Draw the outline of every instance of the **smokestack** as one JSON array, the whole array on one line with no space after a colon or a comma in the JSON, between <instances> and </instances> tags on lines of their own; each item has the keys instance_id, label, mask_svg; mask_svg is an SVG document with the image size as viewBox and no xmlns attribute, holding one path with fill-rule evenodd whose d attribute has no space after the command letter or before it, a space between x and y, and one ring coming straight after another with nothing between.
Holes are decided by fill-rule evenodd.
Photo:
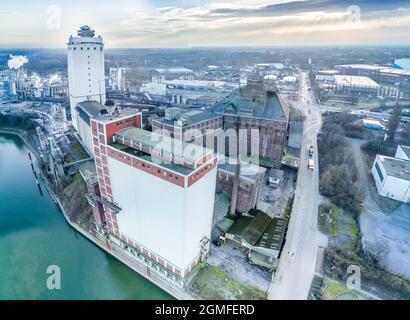
<instances>
[{"instance_id":1,"label":"smokestack","mask_svg":"<svg viewBox=\"0 0 410 320\"><path fill-rule=\"evenodd\" d=\"M240 171L241 165L240 161L239 142L239 123L240 119L241 118L237 117L236 128L237 143L237 147L236 151L237 153L236 158L235 171L234 175L232 191L231 198L230 215L235 215L236 213L237 202L238 196L239 185L240 175Z\"/></svg>"}]
</instances>

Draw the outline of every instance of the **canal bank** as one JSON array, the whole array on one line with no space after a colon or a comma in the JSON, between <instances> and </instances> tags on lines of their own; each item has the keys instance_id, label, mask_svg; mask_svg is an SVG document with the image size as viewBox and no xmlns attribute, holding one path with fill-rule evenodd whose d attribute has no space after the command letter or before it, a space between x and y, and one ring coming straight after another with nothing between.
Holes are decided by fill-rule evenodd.
<instances>
[{"instance_id":1,"label":"canal bank","mask_svg":"<svg viewBox=\"0 0 410 320\"><path fill-rule=\"evenodd\" d=\"M172 299L169 295L94 245L73 229L74 225L68 225L50 195L44 192L43 197L39 192L30 165L28 154L28 148L22 140L14 135L0 133L0 281L0 299ZM49 275L46 271L49 265L58 265L61 270L61 290L48 290L46 284ZM39 182L45 191L44 182Z\"/></svg>"}]
</instances>

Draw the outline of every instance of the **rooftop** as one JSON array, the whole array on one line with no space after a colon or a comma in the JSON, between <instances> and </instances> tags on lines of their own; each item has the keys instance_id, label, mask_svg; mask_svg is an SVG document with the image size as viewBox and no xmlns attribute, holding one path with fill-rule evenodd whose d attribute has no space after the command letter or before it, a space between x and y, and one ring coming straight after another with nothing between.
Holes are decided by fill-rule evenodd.
<instances>
[{"instance_id":1,"label":"rooftop","mask_svg":"<svg viewBox=\"0 0 410 320\"><path fill-rule=\"evenodd\" d=\"M374 70L377 71L386 68L386 66L375 65L363 64L348 64L344 65L338 65L334 67L339 68L343 68L360 69Z\"/></svg>"},{"instance_id":2,"label":"rooftop","mask_svg":"<svg viewBox=\"0 0 410 320\"><path fill-rule=\"evenodd\" d=\"M280 218L273 218L271 222L256 244L256 246L279 251L282 245L284 238L286 230L287 224L287 220Z\"/></svg>"},{"instance_id":3,"label":"rooftop","mask_svg":"<svg viewBox=\"0 0 410 320\"><path fill-rule=\"evenodd\" d=\"M109 146L116 148L116 149L129 154L133 156L137 157L148 162L150 162L160 166L168 170L170 170L178 173L184 175L188 175L194 171L194 169L189 168L179 164L170 163L166 163L161 161L158 159L153 159L153 157L152 156L148 154L117 142L113 142Z\"/></svg>"},{"instance_id":4,"label":"rooftop","mask_svg":"<svg viewBox=\"0 0 410 320\"><path fill-rule=\"evenodd\" d=\"M163 154L172 155L177 160L182 160L187 163L194 164L206 154L211 153L213 151L191 143L182 142L181 140L175 139L138 128L132 127L121 130L116 133L116 142L120 143L119 138L123 138L128 141L136 144L141 143L143 148L151 148L157 152L161 152Z\"/></svg>"},{"instance_id":5,"label":"rooftop","mask_svg":"<svg viewBox=\"0 0 410 320\"><path fill-rule=\"evenodd\" d=\"M336 75L334 76L336 84L351 86L349 85L368 87L380 87L380 85L369 77L360 76L342 75Z\"/></svg>"},{"instance_id":6,"label":"rooftop","mask_svg":"<svg viewBox=\"0 0 410 320\"><path fill-rule=\"evenodd\" d=\"M258 177L265 174L266 170L267 169L253 164L247 163L246 163L241 164L240 178L250 180L248 181L254 182L256 181ZM231 163L230 164L227 158L226 161L222 161L222 163L218 163L218 171L222 170L232 175L236 174L235 173L235 164Z\"/></svg>"},{"instance_id":7,"label":"rooftop","mask_svg":"<svg viewBox=\"0 0 410 320\"><path fill-rule=\"evenodd\" d=\"M187 80L176 79L172 80L167 80L164 82L168 85L182 86L195 87L205 87L220 88L225 86L226 82L220 81L215 81L195 80Z\"/></svg>"},{"instance_id":8,"label":"rooftop","mask_svg":"<svg viewBox=\"0 0 410 320\"><path fill-rule=\"evenodd\" d=\"M239 236L244 240L251 245L255 245L267 228L270 223L272 218L268 216L268 215L264 213L259 211L255 217L245 216L243 215L238 218L228 231L229 234L233 234Z\"/></svg>"},{"instance_id":9,"label":"rooftop","mask_svg":"<svg viewBox=\"0 0 410 320\"><path fill-rule=\"evenodd\" d=\"M241 117L251 117L282 121L287 121L289 118L289 107L280 97L276 92L268 91L265 99L253 99L241 96L239 90L234 90L229 96L216 103L212 108L212 111L219 113L224 113L226 108L230 107L234 109L235 114Z\"/></svg>"},{"instance_id":10,"label":"rooftop","mask_svg":"<svg viewBox=\"0 0 410 320\"><path fill-rule=\"evenodd\" d=\"M184 112L178 115L176 120L169 120L164 118L162 118L155 120L169 125L173 125L181 127L182 126L186 126L194 124L213 119L221 117L221 115L220 114L212 113L208 111L196 110L189 110L191 111ZM182 122L178 122L177 120L180 119L184 121ZM172 108L167 108L170 109Z\"/></svg>"},{"instance_id":11,"label":"rooftop","mask_svg":"<svg viewBox=\"0 0 410 320\"><path fill-rule=\"evenodd\" d=\"M176 67L174 68L159 68L155 69L155 71L162 74L169 73L175 73L173 74L182 73L192 73L194 72L190 69L181 67Z\"/></svg>"},{"instance_id":12,"label":"rooftop","mask_svg":"<svg viewBox=\"0 0 410 320\"><path fill-rule=\"evenodd\" d=\"M107 107L95 101L85 101L78 103L76 109L80 115L85 121L89 122L90 118L96 119L101 122L107 122L124 117L134 115L138 115L139 111L135 109L127 108L114 109L113 107Z\"/></svg>"},{"instance_id":13,"label":"rooftop","mask_svg":"<svg viewBox=\"0 0 410 320\"><path fill-rule=\"evenodd\" d=\"M405 160L397 158L378 155L381 162L387 174L387 175L401 179L405 180L410 181L410 161Z\"/></svg>"},{"instance_id":14,"label":"rooftop","mask_svg":"<svg viewBox=\"0 0 410 320\"><path fill-rule=\"evenodd\" d=\"M96 101L84 101L77 104L77 110L80 109L90 118L95 118L101 115L109 113L108 112L107 107L101 104Z\"/></svg>"},{"instance_id":15,"label":"rooftop","mask_svg":"<svg viewBox=\"0 0 410 320\"><path fill-rule=\"evenodd\" d=\"M357 64L348 64L346 65L339 65L335 67L338 68L344 68L357 69L361 69L378 72L383 73L393 74L402 75L410 75L410 71L398 68L382 66L378 65Z\"/></svg>"}]
</instances>

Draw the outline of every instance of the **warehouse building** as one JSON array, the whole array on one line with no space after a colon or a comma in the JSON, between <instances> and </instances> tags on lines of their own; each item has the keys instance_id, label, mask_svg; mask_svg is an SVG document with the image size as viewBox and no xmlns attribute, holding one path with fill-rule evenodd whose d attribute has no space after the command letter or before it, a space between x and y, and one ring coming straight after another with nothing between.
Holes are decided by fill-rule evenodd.
<instances>
[{"instance_id":1,"label":"warehouse building","mask_svg":"<svg viewBox=\"0 0 410 320\"><path fill-rule=\"evenodd\" d=\"M390 157L379 155L377 155L372 168L372 174L374 178L378 192L380 195L406 203L410 202L410 161L405 159L409 156L409 148L407 147L399 146L396 153L396 157Z\"/></svg>"},{"instance_id":2,"label":"warehouse building","mask_svg":"<svg viewBox=\"0 0 410 320\"><path fill-rule=\"evenodd\" d=\"M370 78L361 76L339 75L334 75L335 83L335 89L336 93L343 94L352 94L364 96L379 96L380 85Z\"/></svg>"}]
</instances>

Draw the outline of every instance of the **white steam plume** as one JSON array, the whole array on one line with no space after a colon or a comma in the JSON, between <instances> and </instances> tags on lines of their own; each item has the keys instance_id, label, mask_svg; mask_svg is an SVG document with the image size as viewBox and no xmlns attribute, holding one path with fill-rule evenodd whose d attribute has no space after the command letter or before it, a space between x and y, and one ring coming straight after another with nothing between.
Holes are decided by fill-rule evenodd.
<instances>
[{"instance_id":1,"label":"white steam plume","mask_svg":"<svg viewBox=\"0 0 410 320\"><path fill-rule=\"evenodd\" d=\"M16 56L10 55L10 59L8 61L8 66L10 69L14 69L16 70L20 68L22 66L28 62L28 59L24 56Z\"/></svg>"}]
</instances>

